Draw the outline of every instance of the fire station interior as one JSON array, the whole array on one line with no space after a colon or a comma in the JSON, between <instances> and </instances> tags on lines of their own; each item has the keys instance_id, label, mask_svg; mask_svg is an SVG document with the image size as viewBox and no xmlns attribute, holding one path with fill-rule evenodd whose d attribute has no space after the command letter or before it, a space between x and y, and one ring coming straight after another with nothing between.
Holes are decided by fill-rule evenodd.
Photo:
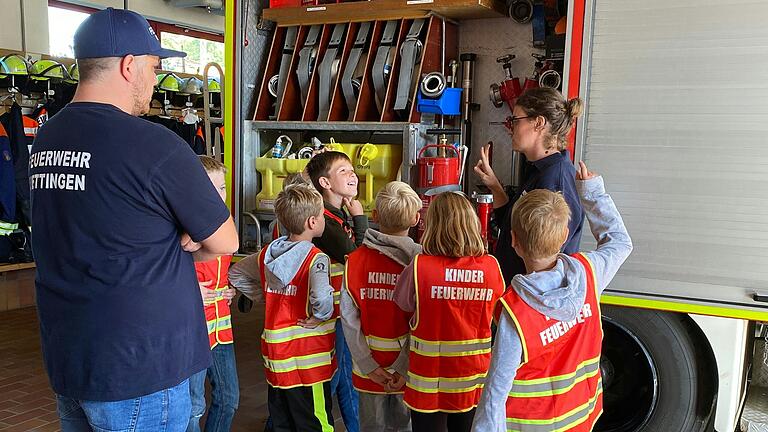
<instances>
[{"instance_id":1,"label":"fire station interior","mask_svg":"<svg viewBox=\"0 0 768 432\"><path fill-rule=\"evenodd\" d=\"M287 177L303 171L312 155L323 149L347 153L360 180L358 198L370 218L377 192L390 180L409 182L426 207L437 192L462 191L477 209L486 245L492 249L500 228L491 215L492 195L472 171L483 145L493 142L491 158L501 183L518 189L527 176L524 156L511 151L507 122L516 98L528 88L551 87L567 93L569 81L580 80L569 71L572 23L569 19L577 2L565 0L383 0L358 1L304 0L123 0L0 0L5 11L0 33L0 119L6 130L17 130L6 157L16 163L24 149L28 158L36 132L72 98L79 77L72 47L73 32L88 15L106 7L131 9L147 17L164 47L190 52L185 61L163 61L147 119L175 131L198 155L208 155L228 165L228 203L238 230L240 245L235 261L258 251L273 239L275 200ZM60 431L56 401L43 365L35 300L35 263L30 241L29 203L10 192L16 212L0 224L0 431ZM617 384L612 389L606 384L605 411L595 431L648 431L646 423L661 410L666 416L676 408L659 405L656 370L642 345L625 333L621 323L604 320L608 361L600 363L604 379ZM260 348L265 306L239 307L235 297L231 308L240 398L231 431L267 430L267 388ZM701 420L693 431L713 430L716 382L704 380L696 391L710 406L693 408ZM334 399L335 430L346 430ZM692 356L707 357L694 340L689 343ZM230 26L226 21L229 6L238 9ZM418 240L424 224L412 228L411 236ZM712 371L702 366L701 377ZM235 58L239 67L226 63Z\"/></svg>"},{"instance_id":2,"label":"fire station interior","mask_svg":"<svg viewBox=\"0 0 768 432\"><path fill-rule=\"evenodd\" d=\"M449 2L445 14L408 9L373 14L361 23L355 16L355 4L327 5L328 11L321 19L282 0L265 9L256 1L249 1L244 31L242 85L242 187L229 188L239 195L232 211L240 216L241 254L256 253L269 239L269 223L275 219L272 205L286 175L302 170L315 145L342 150L354 160L361 182L359 195L369 216L376 192L387 182L399 178L421 191L446 186L482 193L472 182L471 166L480 145L490 140L504 144L508 140L502 123L510 113L509 105L523 88L541 85L562 87L566 4L542 4L490 2L488 6L466 6L461 2ZM0 118L7 126L15 106L20 107L27 133L21 137L31 149L35 131L71 98L79 77L69 42L78 23L91 12L115 2L5 0L13 12L0 33L0 49L6 74L0 75ZM150 117L180 134L196 152L223 160L221 91L232 74L214 45L223 46L224 21L220 11L197 7L180 8L157 1L125 1L131 9L150 17L163 44L196 51L197 57L160 71ZM0 362L0 431L58 431L56 404L42 365L35 305L35 267L25 209L18 208L18 226L0 238ZM232 308L241 399L232 430L263 430L267 416L266 388L258 345L264 309L256 304L248 314ZM439 161L427 183L418 179L417 166L407 160ZM372 74L377 52L383 52L390 67L385 77ZM484 37L490 24L505 41L503 46L488 48ZM511 153L500 151L493 156L511 162ZM350 88L338 84L343 76L353 78ZM511 170L499 173L506 184L513 178ZM351 56L359 58L357 68L347 66ZM336 429L345 430L336 410ZM309 69L306 75L296 71L301 65ZM403 12L414 18L395 18ZM388 84L381 89L379 80L386 79ZM423 133L413 134L408 128L416 128Z\"/></svg>"}]
</instances>

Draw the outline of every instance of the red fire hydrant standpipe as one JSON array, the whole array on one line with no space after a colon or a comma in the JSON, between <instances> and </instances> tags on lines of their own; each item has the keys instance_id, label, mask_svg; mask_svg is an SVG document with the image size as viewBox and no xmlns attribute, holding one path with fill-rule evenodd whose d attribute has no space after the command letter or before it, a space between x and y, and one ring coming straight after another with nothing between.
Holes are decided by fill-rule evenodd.
<instances>
[{"instance_id":1,"label":"red fire hydrant standpipe","mask_svg":"<svg viewBox=\"0 0 768 432\"><path fill-rule=\"evenodd\" d=\"M489 251L489 229L491 217L493 210L493 194L482 194L474 193L473 197L476 201L476 209L480 224L480 233L484 243L486 251Z\"/></svg>"},{"instance_id":2,"label":"red fire hydrant standpipe","mask_svg":"<svg viewBox=\"0 0 768 432\"><path fill-rule=\"evenodd\" d=\"M496 59L497 62L502 64L505 74L505 80L499 83L491 83L489 97L494 106L498 108L502 106L506 102L511 112L513 110L516 100L522 93L524 89L520 82L519 78L512 76L511 66L511 62L515 57L515 55L510 54ZM526 89L533 85L527 79L525 83Z\"/></svg>"}]
</instances>

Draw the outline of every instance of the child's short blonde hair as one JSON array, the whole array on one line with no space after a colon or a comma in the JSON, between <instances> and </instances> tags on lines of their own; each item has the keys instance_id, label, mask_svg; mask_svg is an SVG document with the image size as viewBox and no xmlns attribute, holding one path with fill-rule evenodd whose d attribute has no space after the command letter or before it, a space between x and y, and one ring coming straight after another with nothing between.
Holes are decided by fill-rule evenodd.
<instances>
[{"instance_id":1,"label":"child's short blonde hair","mask_svg":"<svg viewBox=\"0 0 768 432\"><path fill-rule=\"evenodd\" d=\"M486 254L485 247L480 232L480 224L474 208L464 194L452 192L446 192L436 196L430 203L425 222L426 226L422 241L424 254L454 257L480 256Z\"/></svg>"},{"instance_id":2,"label":"child's short blonde hair","mask_svg":"<svg viewBox=\"0 0 768 432\"><path fill-rule=\"evenodd\" d=\"M561 192L555 192L544 189L538 189L529 192L524 195L514 204L511 219L512 230L516 238L517 243L523 248L524 252L529 258L536 259L549 257L558 253L567 238L568 232L568 225L570 218L570 209Z\"/></svg>"},{"instance_id":3,"label":"child's short blonde hair","mask_svg":"<svg viewBox=\"0 0 768 432\"><path fill-rule=\"evenodd\" d=\"M208 173L221 172L226 174L227 170L225 165L217 160L209 156L204 155L200 155L199 158L207 174Z\"/></svg>"},{"instance_id":4,"label":"child's short blonde hair","mask_svg":"<svg viewBox=\"0 0 768 432\"><path fill-rule=\"evenodd\" d=\"M289 186L297 184L311 185L311 183L302 171L298 173L294 173L288 174L285 178L283 182L283 190Z\"/></svg>"},{"instance_id":5,"label":"child's short blonde hair","mask_svg":"<svg viewBox=\"0 0 768 432\"><path fill-rule=\"evenodd\" d=\"M408 184L398 181L393 181L388 183L378 192L375 202L375 206L377 213L377 221L381 227L392 230L401 231L409 229L412 225L418 213L422 206L422 201L416 193Z\"/></svg>"},{"instance_id":6,"label":"child's short blonde hair","mask_svg":"<svg viewBox=\"0 0 768 432\"><path fill-rule=\"evenodd\" d=\"M275 203L275 213L280 224L291 234L302 234L305 229L305 223L310 217L320 215L323 210L323 200L321 194L310 185L302 184L295 184L287 187L278 194Z\"/></svg>"}]
</instances>

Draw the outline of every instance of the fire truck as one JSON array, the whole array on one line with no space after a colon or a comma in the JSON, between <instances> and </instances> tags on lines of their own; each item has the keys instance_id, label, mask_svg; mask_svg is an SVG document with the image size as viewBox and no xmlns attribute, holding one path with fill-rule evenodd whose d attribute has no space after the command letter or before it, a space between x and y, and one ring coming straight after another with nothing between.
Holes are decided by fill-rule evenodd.
<instances>
[{"instance_id":1,"label":"fire truck","mask_svg":"<svg viewBox=\"0 0 768 432\"><path fill-rule=\"evenodd\" d=\"M484 142L494 141L493 167L503 182L514 184L521 167L503 128L490 125L510 115L508 105L497 107L486 94L499 98L509 79L542 75L536 63L554 60L556 84L567 97L581 97L586 108L575 129L569 154L603 175L636 247L601 299L605 337L601 365L606 407L598 431L701 431L768 430L760 420L766 400L764 321L768 321L768 158L765 148L768 132L768 37L768 2L737 0L702 1L684 0L571 0L554 2L560 21L560 56L552 55L540 14L551 14L552 1L436 0L385 0L332 4L284 4L275 1L269 10L259 0L226 1L226 57L224 158L231 171L230 204L240 231L243 253L260 248L270 219L270 199L279 189L280 173L301 160L263 161L281 139L293 143L332 142L358 155L363 148L385 154L397 169L383 174L418 185L418 154L424 146L441 142L441 133L469 148L462 161L472 167ZM444 87L463 87L466 72L473 75L462 96L471 114L426 116L419 112L413 92L405 111L391 109L399 102L394 94L377 104L375 87L365 78L357 85L357 108L345 107L342 87L321 89L323 54L338 49L335 80L339 81L366 22L369 39L362 41L374 66L376 49L388 41L393 47L421 34L420 54L401 48L390 65L390 76L410 66L417 81L433 70L450 76ZM289 77L302 63L303 47L315 64L307 95L302 93L308 84ZM371 198L376 172L361 173L361 197ZM463 70L462 54L471 54L473 70L452 72L450 60L457 60ZM472 193L477 183L469 169L463 176L464 191ZM582 250L595 246L588 231L582 242ZM421 64L402 65L410 55L421 56ZM336 24L345 24L346 36L337 37ZM400 22L395 34L386 29L389 21ZM332 94L322 107L323 91ZM284 57L292 60L281 70ZM424 28L413 29L420 19Z\"/></svg>"}]
</instances>

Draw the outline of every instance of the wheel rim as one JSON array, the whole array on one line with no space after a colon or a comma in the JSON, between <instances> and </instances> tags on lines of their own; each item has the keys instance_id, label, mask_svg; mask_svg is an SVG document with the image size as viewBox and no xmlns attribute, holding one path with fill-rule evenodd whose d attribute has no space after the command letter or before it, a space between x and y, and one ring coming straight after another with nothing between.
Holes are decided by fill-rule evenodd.
<instances>
[{"instance_id":1,"label":"wheel rim","mask_svg":"<svg viewBox=\"0 0 768 432\"><path fill-rule=\"evenodd\" d=\"M643 343L631 330L608 317L603 316L603 328L604 332L603 349L601 360L601 371L603 379L603 388L604 412L597 424L595 430L601 432L630 432L637 431L647 424L658 401L658 375L656 365Z\"/></svg>"}]
</instances>

